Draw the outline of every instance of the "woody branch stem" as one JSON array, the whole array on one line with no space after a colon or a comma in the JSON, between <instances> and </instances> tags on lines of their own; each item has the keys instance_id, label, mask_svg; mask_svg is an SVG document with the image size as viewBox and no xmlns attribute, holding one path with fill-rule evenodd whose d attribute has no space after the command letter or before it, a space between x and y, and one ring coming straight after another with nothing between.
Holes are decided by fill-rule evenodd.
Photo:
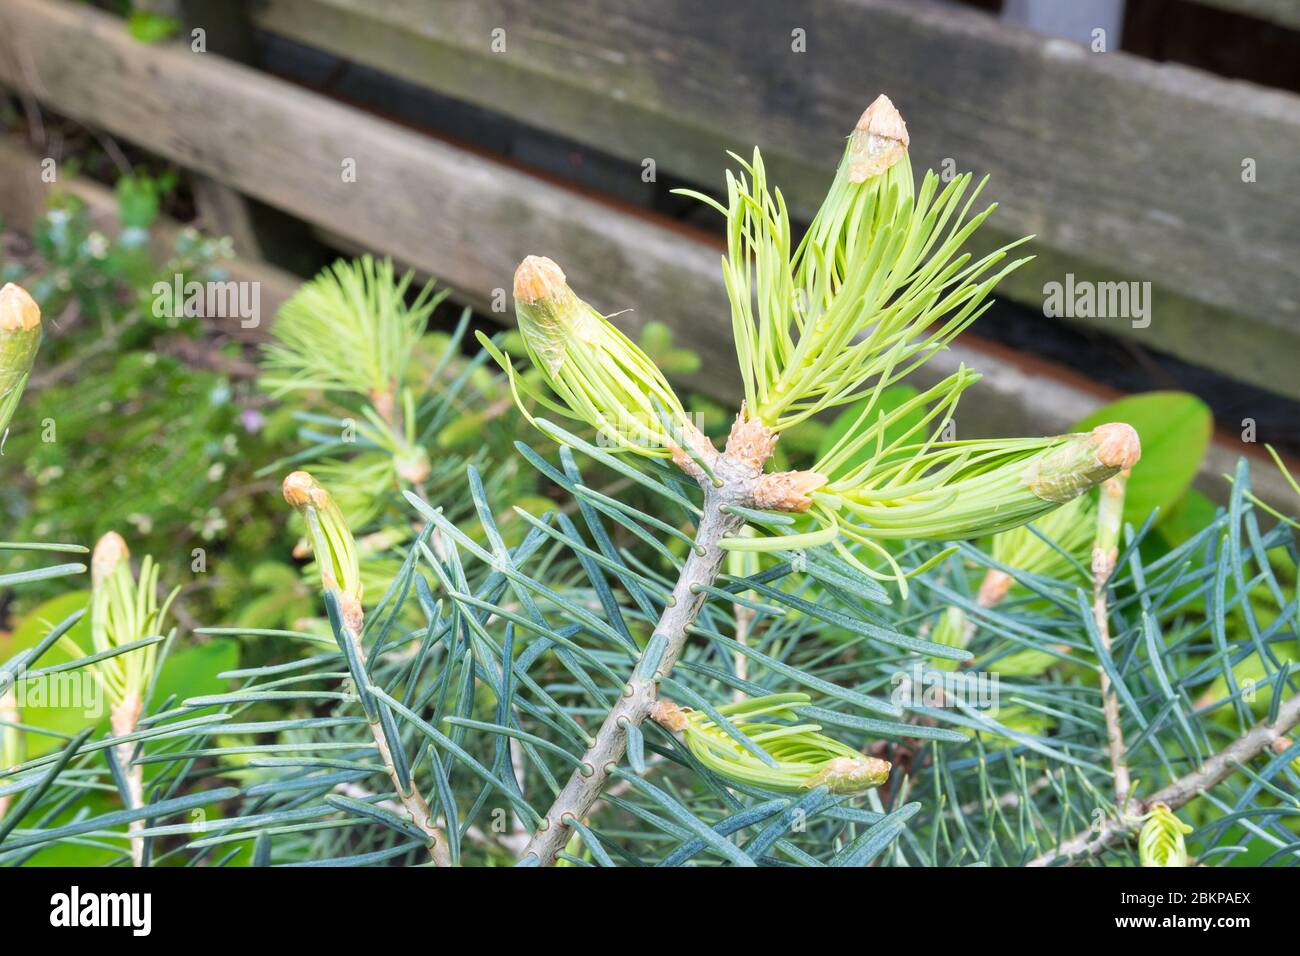
<instances>
[{"instance_id":1,"label":"woody branch stem","mask_svg":"<svg viewBox=\"0 0 1300 956\"><path fill-rule=\"evenodd\" d=\"M404 788L397 770L387 739L379 720L368 723L377 750L400 801L413 822L428 838L428 852L435 865L442 867L451 867L451 860L448 841L434 821L427 803L415 782L411 780L408 787ZM351 627L345 627L344 631L353 649L358 666L362 669L362 677L368 682L370 677L364 671L366 657L358 633Z\"/></svg>"},{"instance_id":2,"label":"woody branch stem","mask_svg":"<svg viewBox=\"0 0 1300 956\"><path fill-rule=\"evenodd\" d=\"M1181 777L1143 801L1130 800L1117 818L1108 819L1099 829L1082 832L1063 842L1057 848L1030 861L1027 866L1072 865L1086 861L1128 838L1140 825L1142 813L1158 802L1176 810L1223 781L1235 771L1268 750L1300 722L1300 693L1282 703L1275 721L1260 721L1222 750L1211 757L1193 772Z\"/></svg>"},{"instance_id":3,"label":"woody branch stem","mask_svg":"<svg viewBox=\"0 0 1300 956\"><path fill-rule=\"evenodd\" d=\"M1122 472L1103 482L1099 498L1096 539L1092 559L1093 583L1093 616L1101 644L1106 654L1113 658L1107 598L1107 585L1117 562L1119 533L1121 525L1128 472ZM1099 680L1116 803L1121 809L1126 806L1131 788L1119 701L1107 670L1099 668Z\"/></svg>"},{"instance_id":4,"label":"woody branch stem","mask_svg":"<svg viewBox=\"0 0 1300 956\"><path fill-rule=\"evenodd\" d=\"M568 823L585 819L627 749L627 728L643 724L656 700L658 684L671 670L685 646L688 632L707 598L703 588L712 584L719 573L725 554L721 546L723 538L738 531L745 522L725 509L727 505L750 505L763 465L772 452L771 436L756 435L755 423L738 422L722 455L693 441L711 459L708 463L718 483L701 474L694 475L704 491L703 512L690 553L648 643L615 705L609 712L579 765L555 800L523 853L536 857L543 866L552 864L573 833ZM650 656L660 654L657 664Z\"/></svg>"}]
</instances>

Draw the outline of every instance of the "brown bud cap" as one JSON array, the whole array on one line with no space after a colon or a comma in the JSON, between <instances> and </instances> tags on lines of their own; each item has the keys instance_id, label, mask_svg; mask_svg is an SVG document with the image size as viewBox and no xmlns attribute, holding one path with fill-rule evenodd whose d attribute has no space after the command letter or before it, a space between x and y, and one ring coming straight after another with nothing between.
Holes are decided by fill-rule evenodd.
<instances>
[{"instance_id":1,"label":"brown bud cap","mask_svg":"<svg viewBox=\"0 0 1300 956\"><path fill-rule=\"evenodd\" d=\"M359 632L363 616L361 603L362 587L353 536L337 503L323 486L305 471L297 471L287 475L282 484L282 492L286 501L304 516L311 548L324 588L337 594L345 625Z\"/></svg>"},{"instance_id":2,"label":"brown bud cap","mask_svg":"<svg viewBox=\"0 0 1300 956\"><path fill-rule=\"evenodd\" d=\"M92 553L92 583L97 584L103 581L122 563L129 559L129 550L122 536L113 530L100 537Z\"/></svg>"},{"instance_id":3,"label":"brown bud cap","mask_svg":"<svg viewBox=\"0 0 1300 956\"><path fill-rule=\"evenodd\" d=\"M910 139L903 118L888 96L882 93L868 106L861 115L855 129L864 132L900 142L904 146L910 145Z\"/></svg>"},{"instance_id":4,"label":"brown bud cap","mask_svg":"<svg viewBox=\"0 0 1300 956\"><path fill-rule=\"evenodd\" d=\"M999 603L1007 594L1013 582L1013 578L1005 572L995 569L990 569L986 574L980 586L976 602L982 607L992 607Z\"/></svg>"},{"instance_id":5,"label":"brown bud cap","mask_svg":"<svg viewBox=\"0 0 1300 956\"><path fill-rule=\"evenodd\" d=\"M651 706L650 717L662 726L673 732L679 732L685 729L689 723L686 710L671 701L664 699L659 699Z\"/></svg>"},{"instance_id":6,"label":"brown bud cap","mask_svg":"<svg viewBox=\"0 0 1300 956\"><path fill-rule=\"evenodd\" d=\"M892 766L889 762L878 758L861 755L856 758L846 757L832 758L820 769L805 780L803 786L810 789L819 786L825 786L834 794L850 794L881 785L887 780Z\"/></svg>"},{"instance_id":7,"label":"brown bud cap","mask_svg":"<svg viewBox=\"0 0 1300 956\"><path fill-rule=\"evenodd\" d=\"M756 481L752 494L752 502L755 508L788 512L805 512L812 504L811 493L826 484L827 477L817 472L808 470L764 474Z\"/></svg>"},{"instance_id":8,"label":"brown bud cap","mask_svg":"<svg viewBox=\"0 0 1300 956\"><path fill-rule=\"evenodd\" d=\"M1115 422L1097 426L1090 434L1095 445L1097 458L1104 465L1126 471L1130 469L1138 462L1141 453L1140 440L1137 431L1125 423Z\"/></svg>"},{"instance_id":9,"label":"brown bud cap","mask_svg":"<svg viewBox=\"0 0 1300 956\"><path fill-rule=\"evenodd\" d=\"M733 424L726 443L726 452L728 456L753 468L756 472L760 472L774 451L778 435L760 420L748 418L747 408L743 407Z\"/></svg>"},{"instance_id":10,"label":"brown bud cap","mask_svg":"<svg viewBox=\"0 0 1300 956\"><path fill-rule=\"evenodd\" d=\"M0 331L10 332L15 331L30 331L39 327L41 322L41 314L38 305L25 289L13 283L7 283L0 291Z\"/></svg>"},{"instance_id":11,"label":"brown bud cap","mask_svg":"<svg viewBox=\"0 0 1300 956\"><path fill-rule=\"evenodd\" d=\"M360 633L364 620L364 610L362 604L355 596L339 592L340 609L344 623L349 628L355 633Z\"/></svg>"},{"instance_id":12,"label":"brown bud cap","mask_svg":"<svg viewBox=\"0 0 1300 956\"><path fill-rule=\"evenodd\" d=\"M311 504L315 504L318 497L316 493L321 488L307 471L296 471L286 476L282 484L282 494L287 503L296 508L301 508Z\"/></svg>"},{"instance_id":13,"label":"brown bud cap","mask_svg":"<svg viewBox=\"0 0 1300 956\"><path fill-rule=\"evenodd\" d=\"M565 275L558 265L549 258L530 255L523 260L517 268L514 277L513 293L516 300L527 304L559 298L568 288Z\"/></svg>"},{"instance_id":14,"label":"brown bud cap","mask_svg":"<svg viewBox=\"0 0 1300 956\"><path fill-rule=\"evenodd\" d=\"M905 157L910 141L906 126L900 114L886 94L881 94L862 114L851 136L849 178L851 182L860 183L884 172Z\"/></svg>"},{"instance_id":15,"label":"brown bud cap","mask_svg":"<svg viewBox=\"0 0 1300 956\"><path fill-rule=\"evenodd\" d=\"M568 286L564 273L554 261L546 257L529 256L520 263L514 277L514 295L516 316L520 331L533 354L533 359L548 374L557 375L566 362L569 349L581 343L589 343L601 337L601 318Z\"/></svg>"}]
</instances>

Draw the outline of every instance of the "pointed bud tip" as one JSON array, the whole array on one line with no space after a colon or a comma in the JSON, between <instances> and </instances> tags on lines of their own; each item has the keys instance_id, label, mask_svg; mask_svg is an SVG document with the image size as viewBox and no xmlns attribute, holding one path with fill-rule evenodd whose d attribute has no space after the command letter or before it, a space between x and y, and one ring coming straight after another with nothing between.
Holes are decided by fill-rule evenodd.
<instances>
[{"instance_id":1,"label":"pointed bud tip","mask_svg":"<svg viewBox=\"0 0 1300 956\"><path fill-rule=\"evenodd\" d=\"M529 303L556 298L567 286L566 277L558 265L549 258L529 255L517 267L514 277L514 296L517 301Z\"/></svg>"},{"instance_id":2,"label":"pointed bud tip","mask_svg":"<svg viewBox=\"0 0 1300 956\"><path fill-rule=\"evenodd\" d=\"M839 757L829 760L803 783L806 788L825 786L833 793L848 794L879 786L887 780L892 768L891 763L882 759L863 755L856 757Z\"/></svg>"},{"instance_id":3,"label":"pointed bud tip","mask_svg":"<svg viewBox=\"0 0 1300 956\"><path fill-rule=\"evenodd\" d=\"M107 579L121 565L129 560L129 550L122 536L116 532L110 531L102 536L93 548L91 564L92 585L96 587Z\"/></svg>"},{"instance_id":4,"label":"pointed bud tip","mask_svg":"<svg viewBox=\"0 0 1300 956\"><path fill-rule=\"evenodd\" d=\"M95 564L102 565L114 564L129 557L129 550L124 540L120 534L114 531L110 531L103 535L97 543L93 551L92 560Z\"/></svg>"},{"instance_id":5,"label":"pointed bud tip","mask_svg":"<svg viewBox=\"0 0 1300 956\"><path fill-rule=\"evenodd\" d=\"M862 183L881 175L906 157L910 140L901 115L886 95L881 94L861 115L850 138L848 176L850 183Z\"/></svg>"},{"instance_id":6,"label":"pointed bud tip","mask_svg":"<svg viewBox=\"0 0 1300 956\"><path fill-rule=\"evenodd\" d=\"M1096 455L1101 464L1124 471L1130 469L1138 462L1141 452L1140 440L1135 428L1125 423L1115 422L1101 425L1092 430L1091 436L1096 448Z\"/></svg>"},{"instance_id":7,"label":"pointed bud tip","mask_svg":"<svg viewBox=\"0 0 1300 956\"><path fill-rule=\"evenodd\" d=\"M905 123L900 113L886 94L881 93L862 113L854 129L899 142L905 147L911 143Z\"/></svg>"},{"instance_id":8,"label":"pointed bud tip","mask_svg":"<svg viewBox=\"0 0 1300 956\"><path fill-rule=\"evenodd\" d=\"M311 502L311 494L316 485L314 478L307 471L294 471L283 480L282 487L283 496L287 503L296 508L304 507Z\"/></svg>"},{"instance_id":9,"label":"pointed bud tip","mask_svg":"<svg viewBox=\"0 0 1300 956\"><path fill-rule=\"evenodd\" d=\"M14 283L7 283L0 291L0 331L28 331L40 327L41 315L39 307L35 301L25 289Z\"/></svg>"}]
</instances>

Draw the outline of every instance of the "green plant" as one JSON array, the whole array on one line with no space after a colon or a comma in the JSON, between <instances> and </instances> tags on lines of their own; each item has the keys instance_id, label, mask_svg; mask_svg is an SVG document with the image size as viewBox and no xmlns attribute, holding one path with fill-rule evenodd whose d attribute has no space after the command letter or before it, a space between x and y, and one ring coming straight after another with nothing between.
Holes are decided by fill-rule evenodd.
<instances>
[{"instance_id":1,"label":"green plant","mask_svg":"<svg viewBox=\"0 0 1300 956\"><path fill-rule=\"evenodd\" d=\"M1295 534L1255 504L1243 462L1225 505L1174 534L1131 506L1145 466L1160 470L1151 500L1172 511L1186 495L1187 439L1137 461L1139 426L1100 423L1060 438L944 442L939 424L975 377L966 370L924 393L896 381L978 313L1000 269L948 246L974 228L957 196L911 179L902 124L885 100L868 110L854 133L813 233L791 252L779 193L766 191L759 156L730 188L728 277L748 395L720 451L648 353L578 298L553 262L530 258L516 278L520 350L534 367L514 370L499 339L474 359L459 355L468 317L447 337L420 333L431 298L375 262L330 270L283 315L266 382L289 400L303 445L272 465L299 520L327 619L282 627L200 626L197 639L259 645L265 656L221 668L222 687L163 692L164 664L133 735L83 727L0 768L0 796L15 799L0 825L0 863L21 862L95 838L111 861L140 845L147 863L295 865L1059 865L1094 862L1294 863L1297 756ZM60 622L6 659L4 673L28 673L81 618L49 611ZM126 744L147 769L142 807L117 783L111 755ZM518 441L511 395L546 440ZM1026 651L1049 661L998 671ZM446 456L468 432L481 451ZM488 354L504 366L504 379L483 367Z\"/></svg>"},{"instance_id":2,"label":"green plant","mask_svg":"<svg viewBox=\"0 0 1300 956\"><path fill-rule=\"evenodd\" d=\"M0 289L0 435L7 439L9 425L26 384L41 338L40 311L36 303L24 289L10 282Z\"/></svg>"},{"instance_id":3,"label":"green plant","mask_svg":"<svg viewBox=\"0 0 1300 956\"><path fill-rule=\"evenodd\" d=\"M90 659L87 670L99 684L109 702L112 733L121 739L135 733L157 672L157 642L166 639L160 630L177 590L173 590L160 605L157 598L158 568L150 556L143 559L138 581L129 564L129 551L121 536L112 531L99 540L92 555L92 592L90 612L91 654L86 654L73 638L65 635L59 640L74 659ZM115 747L116 770L125 784L124 798L128 809L143 806L143 768L134 761L134 747L128 742ZM144 849L140 838L131 840L132 865L142 866ZM143 828L143 820L131 820L130 829L136 833Z\"/></svg>"},{"instance_id":4,"label":"green plant","mask_svg":"<svg viewBox=\"0 0 1300 956\"><path fill-rule=\"evenodd\" d=\"M1144 867L1180 867L1188 865L1185 835L1194 832L1194 828L1182 822L1165 803L1154 803L1138 836L1139 858Z\"/></svg>"},{"instance_id":5,"label":"green plant","mask_svg":"<svg viewBox=\"0 0 1300 956\"><path fill-rule=\"evenodd\" d=\"M909 445L912 434L952 406L974 376L963 371L890 414L870 417L882 391L971 322L1000 274L976 281L1006 250L971 265L955 252L988 213L963 226L959 215L942 243L937 241L970 177L948 188L932 206L939 179L931 174L916 197L906 156L908 133L888 98L880 97L857 123L826 201L801 244L792 255L784 203L766 191L761 156L745 167L755 186L728 177L729 206L708 202L729 218L729 258L724 262L746 399L722 453L692 425L668 382L639 349L572 291L554 262L529 256L515 276L516 309L528 356L556 398L529 391L543 407L590 425L616 450L669 458L704 490L704 506L686 563L625 690L529 844L527 855L548 864L564 846L566 821L583 818L654 704L658 684L671 670L728 550L763 551L831 544L851 566L872 578L893 577L907 594L902 567L877 540L974 537L1010 528L1051 510L1137 462L1137 435L1126 425L1104 425L1085 435L1006 442L939 442L937 433ZM779 434L817 413L860 398L864 387L869 400L856 420L809 471L765 472ZM806 514L820 530L740 536L747 519L761 526L789 522L760 512ZM882 440L889 425L922 404L931 411L887 447ZM883 575L857 556L842 539L867 549L891 569ZM480 336L516 385L510 361ZM867 461L843 467L871 445L876 450ZM534 420L551 437L567 440L554 426ZM937 334L928 329L951 312ZM954 649L935 644L943 658Z\"/></svg>"},{"instance_id":6,"label":"green plant","mask_svg":"<svg viewBox=\"0 0 1300 956\"><path fill-rule=\"evenodd\" d=\"M175 178L138 173L117 183L118 225L112 233L99 230L81 201L56 193L35 227L32 258L7 266L5 271L24 282L51 322L25 397L3 449L8 463L0 501L9 536L27 539L93 542L111 530L126 530L135 546L168 562L167 575L184 586L176 611L189 620L258 610L248 598L271 595L244 559L283 533L284 517L255 493L254 467L270 457L287 421L246 383L239 345L229 339L211 348L197 348L193 337L205 328L200 319L159 299L158 284L228 279L221 267L230 245L185 230L164 246L155 227L161 204ZM25 588L8 611L15 619L61 590L58 582ZM263 626L287 622L264 611L283 605L262 600ZM93 476L100 493L86 494L86 476ZM33 566L36 556L29 553L21 566Z\"/></svg>"},{"instance_id":7,"label":"green plant","mask_svg":"<svg viewBox=\"0 0 1300 956\"><path fill-rule=\"evenodd\" d=\"M728 779L778 792L800 792L822 787L835 794L855 794L884 783L891 771L888 762L867 756L821 733L819 724L799 723L791 704L811 704L809 696L796 693L750 698L717 708L717 723L709 714L680 707L665 699L659 699L651 709L651 718L668 730L681 732L692 754L708 769Z\"/></svg>"},{"instance_id":8,"label":"green plant","mask_svg":"<svg viewBox=\"0 0 1300 956\"><path fill-rule=\"evenodd\" d=\"M377 751L412 825L427 845L431 859L439 866L450 866L451 859L446 840L433 819L426 800L412 779L396 724L389 712L378 707L368 692L370 678L363 661L365 654L360 637L364 621L361 580L352 535L331 495L305 472L295 472L284 479L283 490L285 500L303 515L329 603L331 622L364 708Z\"/></svg>"}]
</instances>

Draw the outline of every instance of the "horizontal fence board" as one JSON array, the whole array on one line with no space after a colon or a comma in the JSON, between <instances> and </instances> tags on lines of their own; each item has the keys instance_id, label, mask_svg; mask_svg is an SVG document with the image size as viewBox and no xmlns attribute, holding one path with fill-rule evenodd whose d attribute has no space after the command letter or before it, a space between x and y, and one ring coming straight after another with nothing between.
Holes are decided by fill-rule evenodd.
<instances>
[{"instance_id":1,"label":"horizontal fence board","mask_svg":"<svg viewBox=\"0 0 1300 956\"><path fill-rule=\"evenodd\" d=\"M734 399L740 393L718 263L719 249L711 238L630 214L214 56L195 55L175 46L141 46L128 38L119 21L87 8L54 1L8 0L0 9L0 83L31 88L50 106L109 130L303 218L326 231L346 229L346 239L447 281L461 299L490 311L497 289L509 290L514 265L529 252L551 255L564 265L575 288L606 313L636 306L617 321L633 333L648 318L662 321L703 358L704 371L685 383L719 399ZM1055 433L1115 394L1001 350L981 348L970 335L916 373L917 385L931 384L962 362L987 374L963 402L958 421L963 434ZM1218 445L1203 477L1204 488L1222 497L1219 473L1229 469L1238 448ZM14 150L0 150L0 182L33 175L34 157L15 172ZM339 173L342 158L356 159L357 180L346 184ZM1259 483L1265 495L1277 487L1266 467L1259 468ZM0 188L0 200L20 191ZM31 197L20 200L32 215Z\"/></svg>"},{"instance_id":2,"label":"horizontal fence board","mask_svg":"<svg viewBox=\"0 0 1300 956\"><path fill-rule=\"evenodd\" d=\"M987 195L1002 204L989 226L993 238L1035 233L1038 261L1006 282L1003 293L1038 307L1046 284L1073 275L1090 282L1151 281L1152 323L1143 329L1122 318L1075 319L1292 397L1300 397L1300 383L1290 370L1300 346L1300 151L1300 97L1118 53L1092 54L1078 45L1013 28L974 12L877 0L817 0L795 7L776 0L710 4L691 0L576 0L561 5L499 0L467 4L446 0L264 0L255 11L259 26L639 163L652 157L661 171L719 186L727 148L745 153L757 142L793 208L805 215L816 208L857 112L881 89L891 94L908 120L917 167L942 169L944 160L993 177ZM793 53L791 33L806 30L807 53ZM1242 161L1256 162L1257 182L1242 182Z\"/></svg>"},{"instance_id":3,"label":"horizontal fence board","mask_svg":"<svg viewBox=\"0 0 1300 956\"><path fill-rule=\"evenodd\" d=\"M953 348L939 354L916 374L917 385L931 384L956 369L960 362L981 369L987 378L966 394L959 411L963 433L984 434L992 427L1000 434L1044 434L1066 431L1072 423L1115 396L1061 370L1044 364L1028 365L1022 357L967 336ZM83 201L95 226L112 234L118 227L117 202L112 190L82 177L47 185L39 175L41 158L22 145L0 136L0 215L7 227L31 233L43 212L47 198L56 191ZM269 314L293 293L300 280L261 260L242 258L224 264L232 279L260 283L263 307ZM1234 470L1234 461L1243 449L1221 438L1211 446L1197 484L1219 500L1225 498L1226 486L1221 476ZM1264 457L1255 452L1254 490L1266 501L1283 508L1294 509L1294 497ZM160 256L167 256L182 225L162 216L154 229L155 248ZM259 341L266 338L270 323L264 322L256 330L229 329L240 339ZM709 393L726 400L736 395Z\"/></svg>"}]
</instances>

